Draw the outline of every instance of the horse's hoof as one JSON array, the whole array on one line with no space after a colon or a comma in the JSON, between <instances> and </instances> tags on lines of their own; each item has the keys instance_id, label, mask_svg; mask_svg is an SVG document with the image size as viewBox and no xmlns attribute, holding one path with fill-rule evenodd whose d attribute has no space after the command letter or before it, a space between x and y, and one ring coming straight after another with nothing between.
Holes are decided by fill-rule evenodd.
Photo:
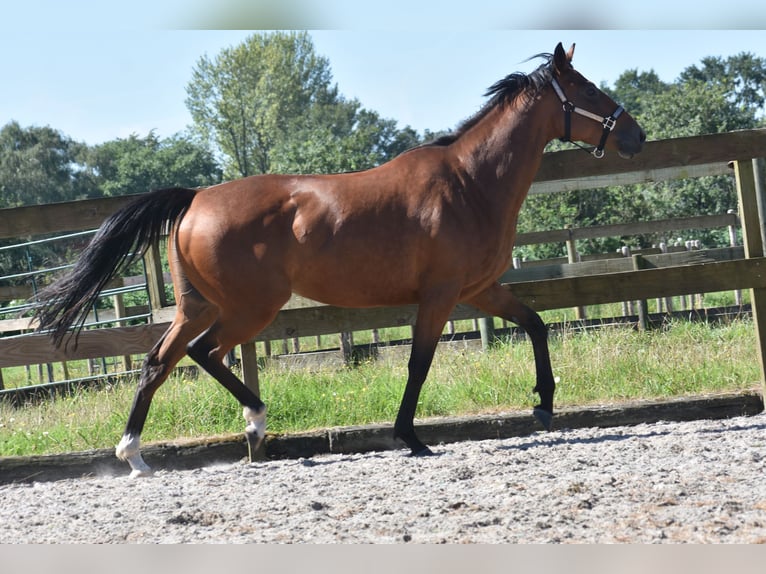
<instances>
[{"instance_id":1,"label":"horse's hoof","mask_svg":"<svg viewBox=\"0 0 766 574\"><path fill-rule=\"evenodd\" d=\"M245 434L247 440L248 450L248 458L251 463L259 459L263 459L263 453L260 449L265 437L266 425L266 416L267 410L266 405L262 405L258 410L247 407L243 407L243 415L247 423Z\"/></svg>"},{"instance_id":2,"label":"horse's hoof","mask_svg":"<svg viewBox=\"0 0 766 574\"><path fill-rule=\"evenodd\" d=\"M533 409L533 414L538 421L542 424L546 431L550 431L552 427L553 418L553 414L545 410L537 407Z\"/></svg>"},{"instance_id":3,"label":"horse's hoof","mask_svg":"<svg viewBox=\"0 0 766 574\"><path fill-rule=\"evenodd\" d=\"M152 469L148 467L144 468L136 468L132 470L129 476L131 479L142 478L150 477L154 475L154 473Z\"/></svg>"},{"instance_id":4,"label":"horse's hoof","mask_svg":"<svg viewBox=\"0 0 766 574\"><path fill-rule=\"evenodd\" d=\"M419 457L434 456L434 454L429 447L425 446L423 448L417 451L412 450L411 455L413 457Z\"/></svg>"},{"instance_id":5,"label":"horse's hoof","mask_svg":"<svg viewBox=\"0 0 766 574\"><path fill-rule=\"evenodd\" d=\"M261 447L264 441L264 437L254 432L245 432L248 448L248 459L250 463L255 462L264 458L264 454L261 450Z\"/></svg>"}]
</instances>

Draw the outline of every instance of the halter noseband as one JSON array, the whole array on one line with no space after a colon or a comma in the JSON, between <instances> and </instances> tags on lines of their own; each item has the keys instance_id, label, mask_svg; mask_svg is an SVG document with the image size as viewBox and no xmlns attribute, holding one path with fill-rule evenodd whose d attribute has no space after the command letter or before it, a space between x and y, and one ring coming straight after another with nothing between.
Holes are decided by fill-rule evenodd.
<instances>
[{"instance_id":1,"label":"halter noseband","mask_svg":"<svg viewBox=\"0 0 766 574\"><path fill-rule=\"evenodd\" d=\"M563 109L565 114L565 134L560 141L573 143L582 149L587 149L571 140L571 116L573 112L598 122L602 124L603 128L602 136L598 145L591 153L597 158L602 158L605 154L604 149L608 136L612 131L616 124L617 118L622 114L624 110L623 106L619 105L611 115L602 117L577 107L567 98L563 90L555 78L551 80L553 88L563 105Z\"/></svg>"}]
</instances>

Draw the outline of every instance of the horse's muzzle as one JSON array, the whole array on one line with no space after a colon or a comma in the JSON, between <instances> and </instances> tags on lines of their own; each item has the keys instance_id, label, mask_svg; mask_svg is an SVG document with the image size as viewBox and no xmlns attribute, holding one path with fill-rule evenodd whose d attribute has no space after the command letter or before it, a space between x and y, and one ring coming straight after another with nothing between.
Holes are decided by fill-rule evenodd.
<instances>
[{"instance_id":1,"label":"horse's muzzle","mask_svg":"<svg viewBox=\"0 0 766 574\"><path fill-rule=\"evenodd\" d=\"M617 141L618 155L625 159L630 159L634 156L642 151L643 145L646 139L646 134L644 130L639 128L638 133L626 134L617 134Z\"/></svg>"}]
</instances>

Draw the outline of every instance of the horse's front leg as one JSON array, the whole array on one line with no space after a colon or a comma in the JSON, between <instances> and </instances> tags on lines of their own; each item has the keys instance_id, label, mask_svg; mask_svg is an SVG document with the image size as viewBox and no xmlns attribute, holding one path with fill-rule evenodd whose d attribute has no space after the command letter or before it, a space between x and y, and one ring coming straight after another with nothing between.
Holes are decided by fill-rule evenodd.
<instances>
[{"instance_id":1,"label":"horse's front leg","mask_svg":"<svg viewBox=\"0 0 766 574\"><path fill-rule=\"evenodd\" d=\"M533 391L539 394L541 402L534 409L534 415L547 430L551 430L553 418L553 400L555 389L555 383L552 370L548 346L547 329L539 314L518 300L509 290L496 283L472 299L468 303L493 316L497 316L515 323L522 327L528 335L533 347L536 369L536 385Z\"/></svg>"},{"instance_id":2,"label":"horse's front leg","mask_svg":"<svg viewBox=\"0 0 766 574\"><path fill-rule=\"evenodd\" d=\"M405 390L394 426L394 436L404 441L411 450L412 455L421 456L434 454L416 435L414 425L414 418L421 389L429 371L443 328L455 304L456 298L445 291L423 298L419 306L414 332L410 359L408 365L408 377Z\"/></svg>"}]
</instances>

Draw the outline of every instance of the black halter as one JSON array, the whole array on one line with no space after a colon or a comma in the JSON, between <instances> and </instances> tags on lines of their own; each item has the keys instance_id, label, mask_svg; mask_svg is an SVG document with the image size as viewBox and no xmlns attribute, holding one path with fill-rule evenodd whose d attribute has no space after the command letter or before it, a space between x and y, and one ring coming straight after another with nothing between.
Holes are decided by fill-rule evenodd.
<instances>
[{"instance_id":1,"label":"black halter","mask_svg":"<svg viewBox=\"0 0 766 574\"><path fill-rule=\"evenodd\" d=\"M602 117L577 107L567 98L563 90L555 78L551 80L553 88L563 105L563 109L565 114L565 135L559 140L565 142L569 142L587 151L589 151L584 147L571 140L571 116L573 112L598 122L602 124L603 130L599 145L591 151L594 157L601 159L604 155L604 149L608 136L612 131L616 124L617 119L625 109L620 104L611 115Z\"/></svg>"}]
</instances>

